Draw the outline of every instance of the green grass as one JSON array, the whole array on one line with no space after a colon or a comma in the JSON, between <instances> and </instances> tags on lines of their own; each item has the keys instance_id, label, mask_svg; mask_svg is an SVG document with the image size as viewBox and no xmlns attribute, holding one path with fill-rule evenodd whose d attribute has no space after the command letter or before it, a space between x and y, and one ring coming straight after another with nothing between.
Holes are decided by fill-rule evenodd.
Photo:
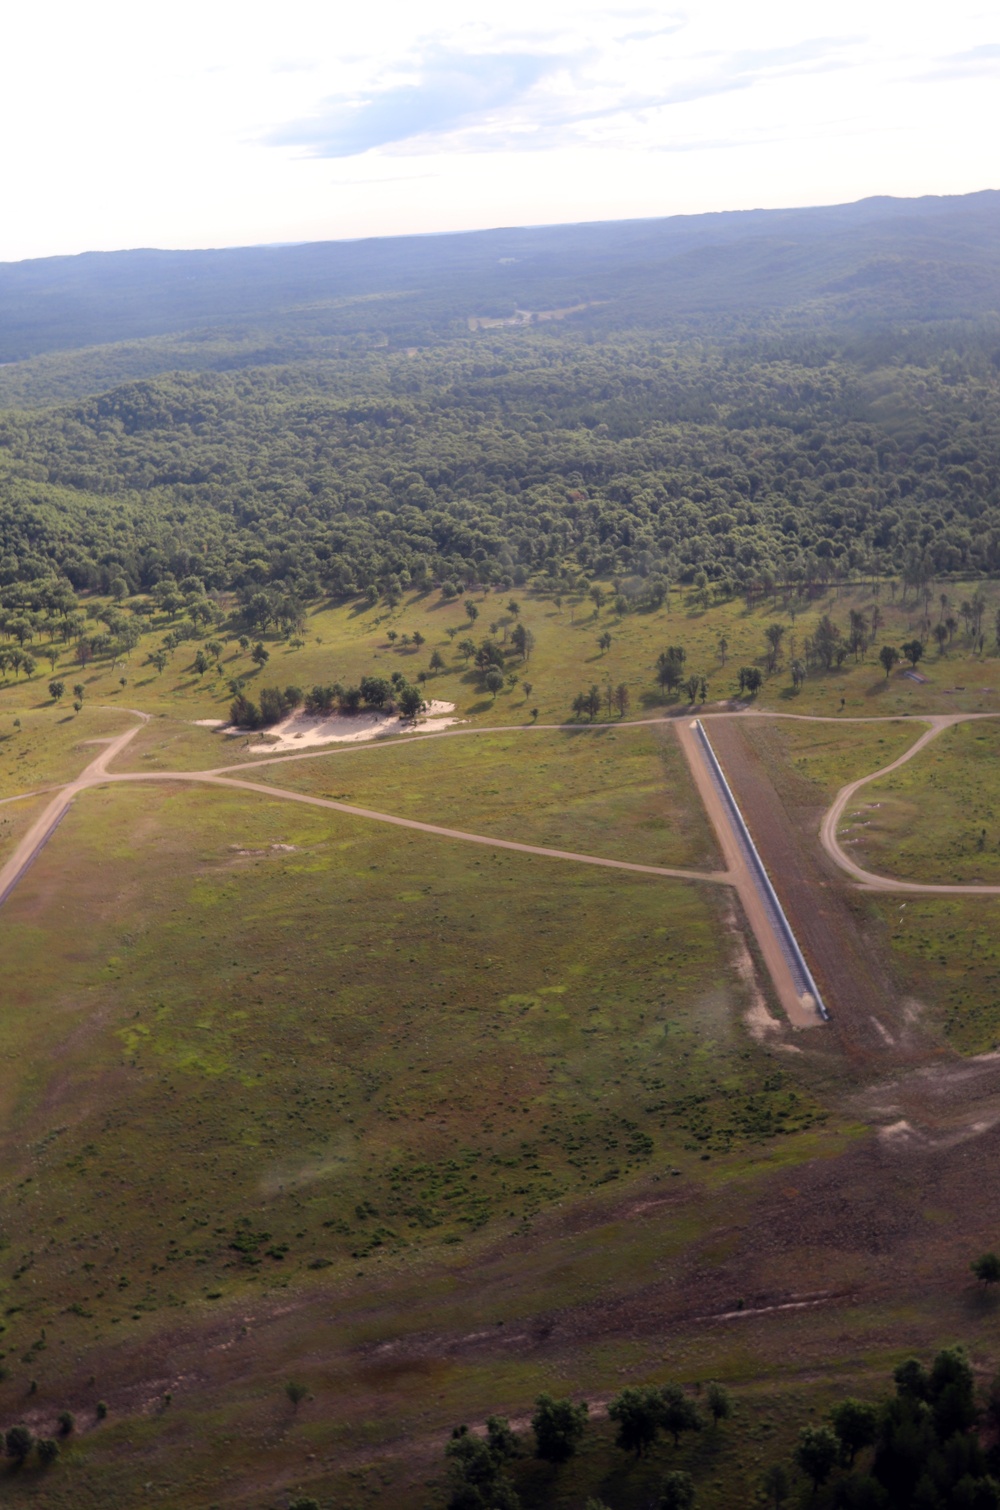
<instances>
[{"instance_id":1,"label":"green grass","mask_svg":"<svg viewBox=\"0 0 1000 1510\"><path fill-rule=\"evenodd\" d=\"M964 1054L991 1052L1000 1048L1000 945L997 941L997 897L910 896L869 895L865 900L866 909L877 919L896 974L917 1004L929 1010L951 1047Z\"/></svg>"},{"instance_id":2,"label":"green grass","mask_svg":"<svg viewBox=\"0 0 1000 1510\"><path fill-rule=\"evenodd\" d=\"M4 908L2 1144L2 1417L46 1424L68 1404L83 1429L45 1485L46 1505L128 1507L150 1496L185 1510L218 1502L272 1508L299 1482L325 1502L424 1509L449 1425L500 1409L519 1414L542 1388L606 1398L626 1381L722 1378L736 1385L742 1414L714 1449L705 1437L680 1454L697 1468L705 1510L744 1510L764 1463L786 1452L809 1409L824 1410L834 1388L881 1391L896 1353L974 1332L989 1354L997 1331L940 1284L730 1325L703 1319L752 1295L863 1285L875 1258L837 1216L853 1198L851 1153L866 1137L848 1100L857 1079L823 1040L754 1045L743 1032L746 990L733 966L727 892L484 850L252 794L153 784L84 795ZM259 780L502 837L676 866L718 863L669 725L629 731L602 716L600 730L402 740L259 769ZM444 629L466 626L463 604L411 598L394 613L340 608L312 612L300 650L268 637L272 660L252 685L356 680L366 670L414 672L439 647L450 668L426 685L475 727L566 719L573 694L590 683L629 682L632 717L662 713L652 668L662 646L680 642L716 697L735 691L735 669L760 657L772 609L692 608L675 592L670 613L602 616L518 591L536 645L521 688L484 697ZM167 626L162 622L126 668L87 667L87 707L77 719L48 703L42 675L0 691L0 794L72 777L136 706L153 713L121 761L134 770L196 769L252 760L192 721L226 713L225 680L194 677L185 645L160 677L139 663ZM991 900L909 900L864 898L898 973L965 1053L999 1041ZM923 687L853 663L790 696L786 668L765 683L761 705L796 712L904 714L980 703L998 668L953 649ZM818 815L839 785L892 759L921 731L912 722L814 725L759 720L747 728ZM616 1510L639 1510L653 1482L618 1456L602 1424L580 1462L552 1481L525 1464L526 1498L574 1510L600 1485ZM831 1170L830 1244L797 1239L791 1251L752 1236L825 1169ZM964 812L992 797L990 753L957 753ZM0 855L34 807L0 807ZM819 600L793 627L801 642L819 614L870 599ZM3 1478L13 1504L37 1498L37 1476ZM388 628L427 635L419 655L390 648ZM282 1386L301 1377L314 1396L293 1416ZM505 613L480 596L476 638ZM886 640L907 638L905 612L887 609ZM945 1228L964 1278L961 1222ZM229 642L225 676L251 667ZM104 1397L112 1415L96 1428L93 1405ZM601 657L595 637L607 625L613 646Z\"/></svg>"},{"instance_id":3,"label":"green grass","mask_svg":"<svg viewBox=\"0 0 1000 1510\"><path fill-rule=\"evenodd\" d=\"M641 1266L681 1252L712 1217L714 1169L767 1172L773 1151L810 1158L824 1108L790 1071L744 1041L720 901L711 889L469 849L261 797L160 786L98 789L83 796L5 907L4 1084L6 1382L0 1385L0 1408L11 1417L30 1379L84 1411L101 1395L128 1411L127 1364L178 1331L239 1327L241 1317L326 1293L338 1317L331 1341L347 1391L359 1385L352 1354L369 1328L384 1337L386 1306L409 1335L462 1303L453 1286L483 1263L507 1267L503 1313L509 1325L552 1302L581 1303L595 1288L631 1290ZM689 1199L684 1217L630 1231L618 1208L632 1193L675 1181L705 1192L704 1211ZM239 1409L245 1423L297 1365L279 1339L265 1345ZM109 1427L104 1448L91 1437L85 1450L99 1485L120 1440ZM563 1234L535 1252L532 1231L558 1211ZM212 1438L202 1422L189 1473L207 1471ZM167 1416L136 1471L151 1476ZM186 1488L171 1503L204 1503ZM400 1408L417 1408L406 1386Z\"/></svg>"},{"instance_id":4,"label":"green grass","mask_svg":"<svg viewBox=\"0 0 1000 1510\"><path fill-rule=\"evenodd\" d=\"M771 769L780 772L779 782L792 784L797 793L797 805L826 807L846 783L879 769L909 748L924 730L922 726L908 722L836 723L748 718L740 725L747 739L759 750Z\"/></svg>"},{"instance_id":5,"label":"green grass","mask_svg":"<svg viewBox=\"0 0 1000 1510\"><path fill-rule=\"evenodd\" d=\"M947 728L911 761L889 775L863 788L845 816L840 832L855 859L874 870L912 880L949 883L1000 883L1000 721L982 720Z\"/></svg>"},{"instance_id":6,"label":"green grass","mask_svg":"<svg viewBox=\"0 0 1000 1510\"><path fill-rule=\"evenodd\" d=\"M262 637L271 659L260 671L232 637L224 640L221 675L214 668L200 678L192 667L194 654L207 640L227 634L215 627L176 648L161 675L145 659L176 622L161 613L124 666L104 660L79 668L71 647L51 645L58 658L54 673L43 663L44 639L28 647L40 665L31 681L0 683L0 721L14 706L45 706L50 676L85 685L88 702L119 703L185 720L226 717L231 697L228 680L245 677L250 696L258 686L358 681L364 673L399 671L412 681L438 650L447 668L426 681L426 694L455 703L460 715L489 725L528 722L535 707L542 721L568 720L573 696L591 685L627 684L633 717L660 711L665 703L655 681L655 657L670 643L685 647L687 670L707 678L709 701L736 696L740 665L765 666L765 629L775 620L787 626L780 662L757 698L761 706L803 713L905 716L912 713L986 709L996 705L1000 671L995 651L976 656L960 634L942 658L931 647L919 669L929 680L920 686L897 671L887 680L875 657L880 643L899 644L921 631L922 609L879 599L884 622L865 661L849 658L839 670L810 673L798 694L791 687L789 667L824 612L846 630L850 608L870 613L876 602L870 589L829 590L806 606L766 602L749 612L740 599L702 608L688 591L675 589L669 607L617 617L609 605L598 615L589 599L569 595L558 609L551 597L527 588L513 590L536 645L526 665L511 654L508 665L519 681L493 699L455 647L467 634L479 641L496 623L498 640L508 637L515 621L505 606L511 594L471 594L479 616L470 628L464 596L447 602L435 592L408 595L399 606L315 605L309 610L298 648L273 633ZM390 630L400 636L420 630L426 641L419 649L389 642ZM985 583L988 623L999 600L996 583ZM596 642L604 630L612 635L611 648L602 654ZM665 704L680 711L683 701L678 693ZM724 665L719 644L724 637L728 646Z\"/></svg>"},{"instance_id":7,"label":"green grass","mask_svg":"<svg viewBox=\"0 0 1000 1510\"><path fill-rule=\"evenodd\" d=\"M91 741L109 738L122 731L135 721L122 711L87 704L78 715L64 705L36 708L20 703L5 704L0 720L0 798L42 787L63 784L77 776L99 753L99 746Z\"/></svg>"},{"instance_id":8,"label":"green grass","mask_svg":"<svg viewBox=\"0 0 1000 1510\"><path fill-rule=\"evenodd\" d=\"M415 743L403 740L263 766L258 775L262 782L442 825L540 845L671 867L717 869L721 861L672 727L646 729L605 727L556 733L542 729L508 734L451 735Z\"/></svg>"}]
</instances>

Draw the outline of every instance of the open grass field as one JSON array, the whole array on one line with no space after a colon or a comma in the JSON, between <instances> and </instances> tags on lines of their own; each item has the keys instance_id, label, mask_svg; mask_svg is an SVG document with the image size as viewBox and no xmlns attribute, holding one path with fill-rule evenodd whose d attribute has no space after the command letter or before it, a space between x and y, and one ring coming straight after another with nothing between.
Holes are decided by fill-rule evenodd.
<instances>
[{"instance_id":1,"label":"open grass field","mask_svg":"<svg viewBox=\"0 0 1000 1510\"><path fill-rule=\"evenodd\" d=\"M889 952L893 970L917 1013L930 1019L950 1046L965 1055L992 1053L1000 1049L1000 946L998 942L998 900L994 897L957 896L866 896L863 909L877 924L879 937Z\"/></svg>"},{"instance_id":2,"label":"open grass field","mask_svg":"<svg viewBox=\"0 0 1000 1510\"><path fill-rule=\"evenodd\" d=\"M375 1292L395 1315L388 1336L414 1332L461 1308L459 1293L482 1258L503 1267L503 1323L532 1327L540 1311L631 1293L640 1275L699 1237L722 1187L842 1146L819 1087L803 1083L740 1030L744 1003L721 899L705 888L567 869L554 886L550 862L489 854L242 794L159 787L92 791L79 801L5 908L4 1038L11 1067L1 1101L5 1138L6 1368L0 1407L37 1423L66 1404L91 1426L97 1399L144 1419L127 1431L141 1476L153 1471L138 1444L188 1463L174 1472L171 1504L195 1504L240 1410L281 1420L281 1377L310 1362L267 1348L209 1428L185 1400L203 1401L206 1366L191 1381L169 1357L195 1331L233 1336L289 1306L322 1308L341 1389L358 1387L356 1350L388 1335L372 1309ZM121 1425L94 1430L80 1449L96 1504L134 1504ZM621 1229L622 1208L661 1184L682 1191L681 1214L632 1234ZM491 1387L511 1391L545 1373L515 1365ZM401 1392L407 1410L427 1407L421 1369ZM535 1226L556 1214L562 1236L535 1249ZM465 1390L458 1368L445 1370L455 1410ZM168 1416L142 1414L164 1393L175 1397ZM347 1438L333 1425L320 1431L325 1447ZM47 1504L68 1503L54 1478ZM386 1423L366 1428L374 1450Z\"/></svg>"},{"instance_id":3,"label":"open grass field","mask_svg":"<svg viewBox=\"0 0 1000 1510\"><path fill-rule=\"evenodd\" d=\"M416 743L406 740L263 765L260 781L426 821L529 843L657 865L695 869L717 869L722 862L670 724L648 728L590 728L433 737Z\"/></svg>"},{"instance_id":4,"label":"open grass field","mask_svg":"<svg viewBox=\"0 0 1000 1510\"><path fill-rule=\"evenodd\" d=\"M78 715L63 707L54 707L49 703L37 708L23 703L5 706L0 721L0 798L67 782L84 769L97 753L94 742L121 732L137 720L126 711L86 705Z\"/></svg>"},{"instance_id":5,"label":"open grass field","mask_svg":"<svg viewBox=\"0 0 1000 1510\"><path fill-rule=\"evenodd\" d=\"M780 769L782 782L790 779L802 785L800 805L826 808L843 785L890 762L909 748L924 730L924 726L904 721L860 723L799 722L787 719L768 719L748 725L748 737L773 769Z\"/></svg>"},{"instance_id":6,"label":"open grass field","mask_svg":"<svg viewBox=\"0 0 1000 1510\"><path fill-rule=\"evenodd\" d=\"M798 1035L772 1021L730 891L461 845L249 792L165 782L85 791L0 913L4 956L3 1033L0 1425L21 1419L46 1436L63 1407L77 1412L79 1432L48 1477L0 1470L11 1503L124 1510L141 1503L282 1510L298 1485L332 1508L440 1506L441 1445L452 1425L500 1410L522 1418L541 1389L589 1397L596 1422L581 1460L556 1473L527 1461L517 1471L526 1506L576 1510L597 1491L619 1510L641 1510L665 1464L691 1465L705 1510L741 1510L755 1502L759 1473L838 1392L879 1392L898 1357L965 1337L984 1375L1000 1357L1000 1314L970 1287L968 1258L994 1243L992 1175L1000 1154L1000 1076L957 1057L996 1046L994 900L860 896L817 850L818 819L839 787L898 756L922 731L906 714L995 706L1000 661L953 646L918 684L854 660L790 693L789 643L758 704L797 713L899 715L899 722L810 724L748 717L711 726L751 821L775 827L761 843L798 928L831 934L857 997L830 1030ZM226 714L229 675L247 675L247 688L417 671L438 648L447 665L426 692L453 702L466 730L565 719L578 690L626 681L632 718L683 711L655 687L655 654L679 642L716 699L733 695L737 666L762 661L773 604L749 614L741 603L625 614L516 592L536 645L514 688L485 695L455 646L469 630L463 602L410 597L396 611L328 607L311 613L299 647L271 636L262 674L229 639L220 673L193 674L189 642L158 672L141 662L168 626L159 622L125 667L57 663L58 677L87 684L83 710L48 700L45 675L0 689L0 796L73 778L137 707L152 714L118 764L136 772L248 765L258 781L480 833L646 863L711 869L719 858L669 723L628 729L602 712L594 728L410 738L269 765L192 721ZM602 1403L624 1383L717 1378L736 1390L734 1422L635 1466L613 1447ZM916 787L942 834L993 804L992 724L942 736L940 779ZM796 637L872 598L844 592L787 619ZM34 800L0 807L0 857L40 810ZM476 593L475 636L512 629L504 601ZM882 604L886 639L905 639L911 611ZM426 636L419 651L393 648L388 629ZM310 1391L296 1410L284 1392L291 1378ZM922 773L934 743L900 777Z\"/></svg>"},{"instance_id":7,"label":"open grass field","mask_svg":"<svg viewBox=\"0 0 1000 1510\"><path fill-rule=\"evenodd\" d=\"M918 881L951 883L1000 881L1000 719L963 723L945 730L905 766L860 790L845 816L840 832L842 842L859 862L876 871Z\"/></svg>"}]
</instances>

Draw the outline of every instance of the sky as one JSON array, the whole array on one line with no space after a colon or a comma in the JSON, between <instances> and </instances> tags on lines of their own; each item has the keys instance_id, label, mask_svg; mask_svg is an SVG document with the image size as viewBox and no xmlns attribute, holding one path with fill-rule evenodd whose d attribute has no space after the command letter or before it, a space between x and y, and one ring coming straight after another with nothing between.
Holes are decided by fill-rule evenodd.
<instances>
[{"instance_id":1,"label":"sky","mask_svg":"<svg viewBox=\"0 0 1000 1510\"><path fill-rule=\"evenodd\" d=\"M328 0L172 0L170 5L140 6L133 0L36 0L6 16L0 66L0 128L5 146L0 173L0 260L140 246L180 248L318 240L845 202L876 194L953 194L1000 186L997 119L1000 78L1000 9L966 1L756 0L701 0L662 6L517 0L488 8L462 1L332 3Z\"/></svg>"}]
</instances>

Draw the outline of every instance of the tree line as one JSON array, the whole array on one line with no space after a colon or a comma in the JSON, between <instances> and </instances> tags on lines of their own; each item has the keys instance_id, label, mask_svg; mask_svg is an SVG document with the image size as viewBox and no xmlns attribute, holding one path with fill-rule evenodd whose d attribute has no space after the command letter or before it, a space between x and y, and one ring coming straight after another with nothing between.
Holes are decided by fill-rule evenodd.
<instances>
[{"instance_id":1,"label":"tree line","mask_svg":"<svg viewBox=\"0 0 1000 1510\"><path fill-rule=\"evenodd\" d=\"M824 1510L1000 1510L1000 1375L979 1391L966 1350L953 1345L939 1351L928 1365L912 1357L893 1370L892 1392L872 1402L849 1396L836 1401L823 1418L802 1426L789 1457L771 1462L756 1486L763 1501L781 1510L805 1490L808 1503ZM483 1432L457 1426L445 1447L448 1510L515 1510L539 1503L533 1483L519 1467L531 1457L559 1468L575 1456L593 1422L587 1403L543 1394L535 1401L529 1440L513 1432L506 1418L491 1415ZM638 1462L650 1456L662 1436L677 1450L683 1438L719 1429L734 1416L734 1400L728 1388L714 1381L693 1393L676 1384L627 1386L607 1403L616 1448ZM698 1474L673 1465L660 1472L651 1506L656 1510L694 1510L698 1502ZM987 1284L1000 1280L1000 1260L990 1253L971 1267ZM585 1510L608 1510L597 1484ZM718 1480L719 1463L712 1462L709 1472Z\"/></svg>"}]
</instances>

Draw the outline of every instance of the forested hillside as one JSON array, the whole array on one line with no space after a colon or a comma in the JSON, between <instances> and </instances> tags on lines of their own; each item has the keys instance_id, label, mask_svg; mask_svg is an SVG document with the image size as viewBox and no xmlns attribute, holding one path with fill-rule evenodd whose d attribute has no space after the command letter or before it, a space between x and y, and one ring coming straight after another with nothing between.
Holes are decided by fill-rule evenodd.
<instances>
[{"instance_id":1,"label":"forested hillside","mask_svg":"<svg viewBox=\"0 0 1000 1510\"><path fill-rule=\"evenodd\" d=\"M506 332L415 355L386 354L217 375L176 375L126 384L83 402L1 418L3 582L64 571L76 588L101 588L122 575L132 591L152 587L162 574L197 575L215 589L273 582L310 596L433 581L521 583L530 575L559 580L564 571L705 582L726 592L760 580L831 580L861 569L932 574L993 571L1000 562L1000 371L984 343L933 344L904 361L871 363L840 348L695 346L624 335L593 341L566 330Z\"/></svg>"},{"instance_id":2,"label":"forested hillside","mask_svg":"<svg viewBox=\"0 0 1000 1510\"><path fill-rule=\"evenodd\" d=\"M0 388L0 585L65 575L76 589L148 589L165 575L200 577L210 589L274 587L304 597L392 591L420 582L557 583L584 572L643 593L652 579L691 583L724 594L777 580L834 581L859 570L927 576L992 573L1000 564L1000 267L997 194L955 200L877 201L843 207L352 245L54 260L0 269L0 306L28 359L5 367ZM482 326L469 313L520 308L573 307L565 319ZM174 333L74 351L82 340L154 328ZM195 331L180 328L217 304L222 323ZM409 310L398 329L385 310Z\"/></svg>"}]
</instances>

